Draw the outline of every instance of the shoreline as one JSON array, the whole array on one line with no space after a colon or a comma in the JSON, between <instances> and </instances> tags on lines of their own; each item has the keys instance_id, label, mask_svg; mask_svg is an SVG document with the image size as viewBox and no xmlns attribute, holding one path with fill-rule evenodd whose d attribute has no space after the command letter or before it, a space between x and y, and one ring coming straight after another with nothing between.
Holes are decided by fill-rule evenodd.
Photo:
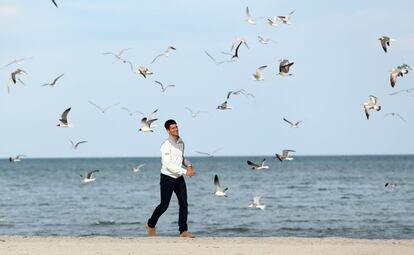
<instances>
[{"instance_id":1,"label":"shoreline","mask_svg":"<svg viewBox=\"0 0 414 255\"><path fill-rule=\"evenodd\" d=\"M190 239L175 237L119 237L99 236L77 237L68 236L64 237L16 236L0 236L0 255L25 254L35 255L85 254L162 254L204 254L209 255L213 252L217 254L304 254L311 255L328 254L332 255L353 254L373 254L377 255L388 254L410 255L414 254L414 239L362 239L335 237L313 238L291 237L202 237Z\"/></svg>"}]
</instances>

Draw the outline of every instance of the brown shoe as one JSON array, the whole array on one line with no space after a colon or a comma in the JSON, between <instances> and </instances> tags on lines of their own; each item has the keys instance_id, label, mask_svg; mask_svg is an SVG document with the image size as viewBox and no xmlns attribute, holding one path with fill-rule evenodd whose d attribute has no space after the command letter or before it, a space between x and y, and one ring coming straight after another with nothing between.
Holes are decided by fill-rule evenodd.
<instances>
[{"instance_id":1,"label":"brown shoe","mask_svg":"<svg viewBox=\"0 0 414 255\"><path fill-rule=\"evenodd\" d=\"M144 225L147 231L149 237L152 237L157 235L156 232L156 228L149 227L148 224L146 224Z\"/></svg>"},{"instance_id":2,"label":"brown shoe","mask_svg":"<svg viewBox=\"0 0 414 255\"><path fill-rule=\"evenodd\" d=\"M195 238L195 236L189 232L187 231L183 231L180 235L180 237L189 238Z\"/></svg>"}]
</instances>

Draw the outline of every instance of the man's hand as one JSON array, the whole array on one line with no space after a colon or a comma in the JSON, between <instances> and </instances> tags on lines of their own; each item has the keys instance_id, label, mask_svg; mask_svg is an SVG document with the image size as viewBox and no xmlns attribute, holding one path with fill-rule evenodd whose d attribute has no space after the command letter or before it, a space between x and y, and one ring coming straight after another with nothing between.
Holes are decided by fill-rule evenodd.
<instances>
[{"instance_id":1,"label":"man's hand","mask_svg":"<svg viewBox=\"0 0 414 255\"><path fill-rule=\"evenodd\" d=\"M190 177L194 176L195 175L195 171L193 169L191 165L189 166L187 166L187 171L186 175Z\"/></svg>"}]
</instances>

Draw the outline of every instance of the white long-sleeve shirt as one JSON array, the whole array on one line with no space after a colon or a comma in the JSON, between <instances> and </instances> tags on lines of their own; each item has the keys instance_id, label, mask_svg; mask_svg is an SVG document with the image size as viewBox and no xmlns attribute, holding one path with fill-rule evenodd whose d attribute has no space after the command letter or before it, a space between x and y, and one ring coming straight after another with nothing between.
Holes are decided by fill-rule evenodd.
<instances>
[{"instance_id":1,"label":"white long-sleeve shirt","mask_svg":"<svg viewBox=\"0 0 414 255\"><path fill-rule=\"evenodd\" d=\"M169 137L161 146L161 165L162 163L161 172L163 174L169 176L173 178L177 178L187 173L187 169L182 166L186 167L191 165L191 162L190 162L184 158L184 143L180 137L176 142L173 137L169 136Z\"/></svg>"}]
</instances>

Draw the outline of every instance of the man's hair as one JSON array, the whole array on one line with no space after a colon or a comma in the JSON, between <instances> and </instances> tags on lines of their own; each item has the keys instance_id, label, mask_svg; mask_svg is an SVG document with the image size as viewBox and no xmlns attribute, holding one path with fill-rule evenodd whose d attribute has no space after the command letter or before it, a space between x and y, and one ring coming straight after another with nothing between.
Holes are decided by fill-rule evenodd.
<instances>
[{"instance_id":1,"label":"man's hair","mask_svg":"<svg viewBox=\"0 0 414 255\"><path fill-rule=\"evenodd\" d=\"M171 119L170 119L166 121L164 125L165 129L167 129L168 130L170 126L170 125L177 124L175 120Z\"/></svg>"}]
</instances>

